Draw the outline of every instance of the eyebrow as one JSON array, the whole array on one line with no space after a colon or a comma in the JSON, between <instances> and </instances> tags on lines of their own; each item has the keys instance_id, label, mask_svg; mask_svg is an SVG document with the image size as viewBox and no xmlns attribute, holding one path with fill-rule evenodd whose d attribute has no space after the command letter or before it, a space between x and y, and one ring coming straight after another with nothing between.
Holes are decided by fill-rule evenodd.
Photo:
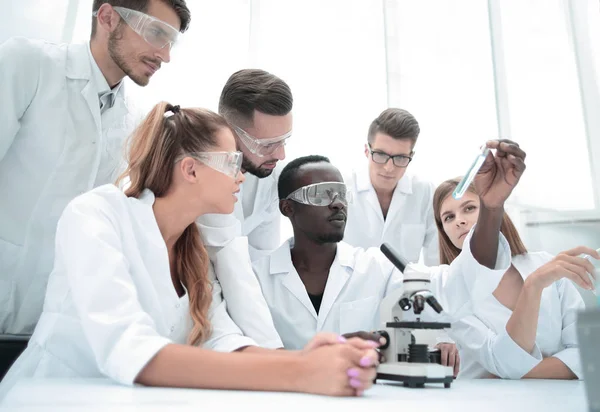
<instances>
[{"instance_id":1,"label":"eyebrow","mask_svg":"<svg viewBox=\"0 0 600 412\"><path fill-rule=\"evenodd\" d=\"M470 203L474 203L474 200L468 200L464 202L458 207L461 208L465 206ZM441 216L442 218L447 215L453 212L451 211L444 211Z\"/></svg>"}]
</instances>

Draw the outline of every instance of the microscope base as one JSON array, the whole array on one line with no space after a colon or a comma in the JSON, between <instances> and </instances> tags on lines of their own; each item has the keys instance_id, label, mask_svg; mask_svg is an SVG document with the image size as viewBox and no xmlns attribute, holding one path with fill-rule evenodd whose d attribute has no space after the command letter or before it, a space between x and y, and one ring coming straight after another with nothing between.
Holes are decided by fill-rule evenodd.
<instances>
[{"instance_id":1,"label":"microscope base","mask_svg":"<svg viewBox=\"0 0 600 412\"><path fill-rule=\"evenodd\" d=\"M379 365L378 371L376 379L396 381L397 382L403 382L404 386L412 388L423 387L427 384L443 383L445 388L450 388L453 381L453 372L452 368L435 364L417 363L397 363L393 364L383 364Z\"/></svg>"}]
</instances>

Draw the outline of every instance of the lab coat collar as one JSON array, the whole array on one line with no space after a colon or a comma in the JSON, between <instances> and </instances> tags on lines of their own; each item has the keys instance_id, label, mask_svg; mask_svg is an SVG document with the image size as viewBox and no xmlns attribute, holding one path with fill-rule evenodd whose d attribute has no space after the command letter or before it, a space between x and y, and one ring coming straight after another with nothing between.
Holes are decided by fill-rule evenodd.
<instances>
[{"instance_id":1,"label":"lab coat collar","mask_svg":"<svg viewBox=\"0 0 600 412\"><path fill-rule=\"evenodd\" d=\"M100 86L93 81L92 64L96 64L89 50L89 45L85 44L71 44L67 46L66 77L71 79L80 80L88 80L82 86L81 93L87 104L94 119L97 133L100 133L101 127L101 118L99 100L99 96ZM120 105L126 106L124 103L124 88L121 82L115 97L115 105L117 104L117 100L121 100Z\"/></svg>"},{"instance_id":2,"label":"lab coat collar","mask_svg":"<svg viewBox=\"0 0 600 412\"><path fill-rule=\"evenodd\" d=\"M277 249L272 253L270 260L270 275L281 274L285 274L295 270L291 258L291 249L294 244L294 238L292 237L286 241ZM337 249L334 265L336 262L341 266L353 269L355 261L353 252L354 248L345 242L338 242Z\"/></svg>"},{"instance_id":3,"label":"lab coat collar","mask_svg":"<svg viewBox=\"0 0 600 412\"><path fill-rule=\"evenodd\" d=\"M368 164L366 166L360 169L355 172L356 180L356 186L358 192L373 190L374 192L374 188L371 182L369 173ZM412 194L412 182L413 178L409 171L407 170L404 175L397 184L394 193Z\"/></svg>"},{"instance_id":4,"label":"lab coat collar","mask_svg":"<svg viewBox=\"0 0 600 412\"><path fill-rule=\"evenodd\" d=\"M87 80L91 79L91 74L90 55L88 52L88 44L70 44L68 46L66 66L66 74L68 78L75 79L80 79Z\"/></svg>"},{"instance_id":5,"label":"lab coat collar","mask_svg":"<svg viewBox=\"0 0 600 412\"><path fill-rule=\"evenodd\" d=\"M317 321L317 331L321 330L329 313L339 294L347 283L354 266L354 261L353 248L349 245L343 242L338 243L336 255L331 267L318 316L309 298L306 289L293 265L291 257L291 248L293 245L293 237L285 242L271 255L270 264L270 274L275 275L283 275L282 283L305 307L308 311Z\"/></svg>"},{"instance_id":6,"label":"lab coat collar","mask_svg":"<svg viewBox=\"0 0 600 412\"><path fill-rule=\"evenodd\" d=\"M155 196L153 192L149 189L147 188L142 191L142 192L139 198L138 199L143 203L151 206L154 204L155 200Z\"/></svg>"}]
</instances>

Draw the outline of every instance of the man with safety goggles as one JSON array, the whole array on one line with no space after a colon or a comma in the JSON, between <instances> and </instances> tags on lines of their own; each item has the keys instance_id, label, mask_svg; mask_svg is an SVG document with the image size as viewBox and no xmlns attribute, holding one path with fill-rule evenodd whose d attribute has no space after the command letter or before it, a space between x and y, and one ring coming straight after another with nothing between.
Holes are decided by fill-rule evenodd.
<instances>
[{"instance_id":1,"label":"man with safety goggles","mask_svg":"<svg viewBox=\"0 0 600 412\"><path fill-rule=\"evenodd\" d=\"M285 146L292 133L292 114L293 98L289 86L280 78L263 70L245 69L232 74L223 88L219 103L219 113L224 116L233 129L239 151L243 153L242 170L246 179L241 185L234 213L230 215L204 215L198 221L200 231L219 280L232 318L246 336L253 338L260 346L278 349L282 344L271 319L269 310L251 266L251 261L269 254L280 245L280 217L277 194L277 163L285 158Z\"/></svg>"},{"instance_id":2,"label":"man with safety goggles","mask_svg":"<svg viewBox=\"0 0 600 412\"><path fill-rule=\"evenodd\" d=\"M188 28L191 16L184 0L93 0L91 40L86 44L60 45L14 37L0 45L0 108L0 190L3 195L0 199L0 326L0 334L27 334L32 332L41 313L47 280L53 265L55 230L59 216L69 201L80 194L98 186L114 182L123 164L122 155L123 142L133 129L138 115L130 112L125 96L123 78L128 77L139 86L145 86L162 64L170 62L170 50L180 33Z\"/></svg>"},{"instance_id":3,"label":"man with safety goggles","mask_svg":"<svg viewBox=\"0 0 600 412\"><path fill-rule=\"evenodd\" d=\"M339 171L324 156L307 156L292 160L282 171L278 183L279 208L282 214L291 221L294 237L285 242L271 255L252 264L271 312L274 323L286 349L300 349L318 332L324 331L351 335L361 331L360 337L380 338L364 331L379 330L379 307L383 298L391 291L402 286L403 276L377 248L365 249L351 246L343 241L348 210L354 207L352 193L346 186ZM428 308L422 314L422 319L454 321L470 314L471 300L485 298L493 292L503 275L502 271L510 266L510 247L499 231L498 214L480 217L478 231L471 231L465 243L471 245L450 265L422 269L430 273L432 291L445 309L440 316ZM479 187L487 189L485 197L494 199L494 207L501 206L516 184L524 168L522 161L524 154L516 144L493 142L501 157L509 152L520 159L513 170L500 169L493 158L486 160L485 172L477 176Z\"/></svg>"}]
</instances>

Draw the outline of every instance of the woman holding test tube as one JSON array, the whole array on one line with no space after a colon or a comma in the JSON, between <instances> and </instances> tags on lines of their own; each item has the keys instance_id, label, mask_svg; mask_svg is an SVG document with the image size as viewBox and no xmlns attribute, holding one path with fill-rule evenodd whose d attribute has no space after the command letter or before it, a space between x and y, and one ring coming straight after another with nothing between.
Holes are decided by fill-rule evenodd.
<instances>
[{"instance_id":1,"label":"woman holding test tube","mask_svg":"<svg viewBox=\"0 0 600 412\"><path fill-rule=\"evenodd\" d=\"M593 289L594 268L589 258L600 259L598 252L587 247L580 246L553 256L545 252L528 252L508 215L504 214L501 229L511 248L512 264L501 280L493 295L476 303L472 315L452 325L450 334L459 348L461 363L459 378L494 378L517 379L525 378L548 379L579 379L582 373L576 338L576 313L585 307L581 296L571 281L588 291ZM433 201L434 215L439 234L441 264L449 264L460 254L465 236L475 224L479 215L480 201L472 183L456 197L457 189L465 179L451 179L442 183L436 190Z\"/></svg>"}]
</instances>

